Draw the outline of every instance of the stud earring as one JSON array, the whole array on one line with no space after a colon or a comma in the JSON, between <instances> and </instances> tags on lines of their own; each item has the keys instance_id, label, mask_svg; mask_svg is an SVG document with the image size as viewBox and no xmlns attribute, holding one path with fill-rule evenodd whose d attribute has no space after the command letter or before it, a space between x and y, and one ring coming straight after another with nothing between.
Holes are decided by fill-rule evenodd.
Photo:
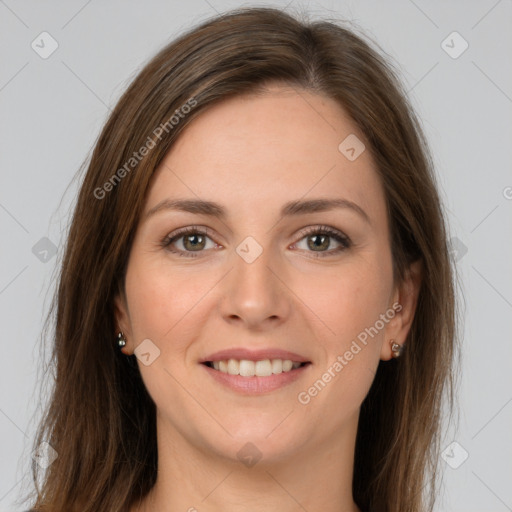
<instances>
[{"instance_id":1,"label":"stud earring","mask_svg":"<svg viewBox=\"0 0 512 512\"><path fill-rule=\"evenodd\" d=\"M397 343L393 340L390 340L391 347L392 353L393 358L397 358L400 357L401 354L403 349L403 346Z\"/></svg>"},{"instance_id":2,"label":"stud earring","mask_svg":"<svg viewBox=\"0 0 512 512\"><path fill-rule=\"evenodd\" d=\"M117 338L117 344L119 348L123 348L126 344L126 340L123 333L121 332L119 332Z\"/></svg>"}]
</instances>

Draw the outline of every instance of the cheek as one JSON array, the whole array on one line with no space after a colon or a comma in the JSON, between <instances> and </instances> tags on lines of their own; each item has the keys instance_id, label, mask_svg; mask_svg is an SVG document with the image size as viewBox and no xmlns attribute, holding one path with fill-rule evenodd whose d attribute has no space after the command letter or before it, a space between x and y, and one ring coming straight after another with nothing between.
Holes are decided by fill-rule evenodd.
<instances>
[{"instance_id":1,"label":"cheek","mask_svg":"<svg viewBox=\"0 0 512 512\"><path fill-rule=\"evenodd\" d=\"M340 405L339 416L345 417L348 411L356 411L367 394L373 381L379 361L386 323L380 320L386 313L392 288L391 257L376 257L377 251L354 259L327 275L317 277L308 281L303 293L310 298L308 305L321 319L322 323L329 328L324 330L326 336L319 336L318 342L325 352L325 359L317 370L311 383L312 396L319 396L315 403L320 407L335 404Z\"/></svg>"},{"instance_id":2,"label":"cheek","mask_svg":"<svg viewBox=\"0 0 512 512\"><path fill-rule=\"evenodd\" d=\"M343 348L346 342L356 338L359 333L372 326L379 320L381 314L385 313L392 288L392 280L386 263L375 258L371 261L360 258L322 275L318 274L313 278L304 279L300 296L307 297L306 303L327 328L326 332L335 349Z\"/></svg>"},{"instance_id":3,"label":"cheek","mask_svg":"<svg viewBox=\"0 0 512 512\"><path fill-rule=\"evenodd\" d=\"M328 283L328 292L322 295L317 294L311 304L311 309L321 315L322 321L329 329L326 336L319 336L316 342L323 347L324 357L308 383L308 388L302 390L306 399L311 401L319 415L325 410L336 411L325 419L325 428L335 431L346 418L356 413L371 387L379 363L384 330L375 328L376 322L380 322L381 315L386 312L389 287L382 284L386 281L379 272L356 272L353 267L350 271L332 276Z\"/></svg>"},{"instance_id":4,"label":"cheek","mask_svg":"<svg viewBox=\"0 0 512 512\"><path fill-rule=\"evenodd\" d=\"M211 275L212 284L209 284L209 276L202 276L202 280L192 279L189 274L185 274L175 270L171 272L172 268L162 257L147 257L135 258L128 270L126 278L127 293L130 298L130 315L135 338L150 338L163 345L165 341L173 338L173 334L178 330L182 330L189 315L205 292L213 285L214 280Z\"/></svg>"}]
</instances>

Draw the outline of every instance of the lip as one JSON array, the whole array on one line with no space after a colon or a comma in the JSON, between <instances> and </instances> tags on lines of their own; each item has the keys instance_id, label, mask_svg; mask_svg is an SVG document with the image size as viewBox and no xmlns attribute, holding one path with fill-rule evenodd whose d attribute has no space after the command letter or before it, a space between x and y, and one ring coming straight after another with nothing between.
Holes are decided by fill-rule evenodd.
<instances>
[{"instance_id":1,"label":"lip","mask_svg":"<svg viewBox=\"0 0 512 512\"><path fill-rule=\"evenodd\" d=\"M230 375L214 369L204 364L199 365L208 372L211 377L221 384L239 393L250 395L258 395L274 391L292 383L304 375L312 365L311 363L289 371L262 377L245 377L238 375Z\"/></svg>"},{"instance_id":2,"label":"lip","mask_svg":"<svg viewBox=\"0 0 512 512\"><path fill-rule=\"evenodd\" d=\"M279 349L275 349L269 348L257 350L251 350L244 348L235 348L231 349L227 349L216 352L198 361L201 363L233 359L240 360L260 361L267 359L275 359L290 360L294 362L306 363L311 361L305 357L292 352Z\"/></svg>"}]
</instances>

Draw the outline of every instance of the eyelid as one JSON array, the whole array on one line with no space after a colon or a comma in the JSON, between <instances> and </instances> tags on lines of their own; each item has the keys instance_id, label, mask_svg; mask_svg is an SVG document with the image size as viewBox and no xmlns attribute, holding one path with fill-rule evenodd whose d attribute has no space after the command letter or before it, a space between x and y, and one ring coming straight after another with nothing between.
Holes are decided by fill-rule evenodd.
<instances>
[{"instance_id":1,"label":"eyelid","mask_svg":"<svg viewBox=\"0 0 512 512\"><path fill-rule=\"evenodd\" d=\"M169 234L164 238L169 239L176 238L177 236L187 234L192 232L210 236L213 234L213 231L209 228L205 226L192 225L181 228L179 228Z\"/></svg>"},{"instance_id":2,"label":"eyelid","mask_svg":"<svg viewBox=\"0 0 512 512\"><path fill-rule=\"evenodd\" d=\"M298 235L302 237L299 241L306 236L312 234L320 233L324 233L333 236L337 236L345 241L350 244L352 243L350 238L344 233L340 230L330 226L326 225L316 225L312 226L309 226L300 231Z\"/></svg>"}]
</instances>

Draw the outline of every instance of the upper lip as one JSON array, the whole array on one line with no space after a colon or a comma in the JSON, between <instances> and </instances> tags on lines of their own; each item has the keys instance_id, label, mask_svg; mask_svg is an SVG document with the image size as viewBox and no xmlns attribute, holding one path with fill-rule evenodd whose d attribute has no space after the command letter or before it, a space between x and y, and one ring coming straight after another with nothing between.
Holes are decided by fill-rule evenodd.
<instances>
[{"instance_id":1,"label":"upper lip","mask_svg":"<svg viewBox=\"0 0 512 512\"><path fill-rule=\"evenodd\" d=\"M233 359L240 360L245 360L258 361L268 359L272 360L273 359L290 360L294 362L310 362L308 359L300 355L286 350L269 348L256 350L251 350L244 348L235 348L231 349L227 349L216 352L200 360L200 363Z\"/></svg>"}]
</instances>

